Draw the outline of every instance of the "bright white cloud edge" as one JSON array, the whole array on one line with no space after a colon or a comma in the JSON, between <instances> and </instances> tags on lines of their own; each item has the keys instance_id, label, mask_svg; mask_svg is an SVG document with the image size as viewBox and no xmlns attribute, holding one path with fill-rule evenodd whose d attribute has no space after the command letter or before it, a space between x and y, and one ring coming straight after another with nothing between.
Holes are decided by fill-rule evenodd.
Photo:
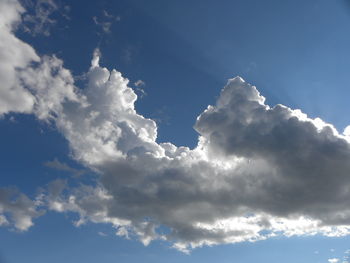
<instances>
[{"instance_id":1,"label":"bright white cloud edge","mask_svg":"<svg viewBox=\"0 0 350 263\"><path fill-rule=\"evenodd\" d=\"M88 221L99 223L110 223L115 227L117 235L127 237L134 235L146 245L157 239L169 241L173 247L186 253L199 246L261 240L278 235L316 235L339 236L348 235L350 230L350 210L347 205L350 197L349 170L350 148L349 125L342 135L331 125L319 119L310 119L300 111L279 105L272 108L264 103L265 99L255 88L238 77L231 79L223 90L215 106L210 106L198 117L195 127L199 134L198 145L193 149L157 142L157 124L137 113L134 106L137 96L120 72L99 66L99 52L95 51L88 75L88 86L83 89L76 88L70 71L63 67L63 62L55 57L39 57L33 48L16 37L13 32L25 9L15 1L1 0L0 11L7 14L0 19L0 56L4 62L0 67L0 76L3 82L0 88L0 114L21 113L31 113L41 120L53 122L68 141L75 160L99 174L97 186L86 185L72 189L63 181L58 180L51 183L44 194L32 201L23 194L15 193L16 198L11 198L8 189L0 189L0 225L11 225L20 230L26 230L33 224L32 219L44 213L39 210L45 208L60 212L75 212L81 216L75 225L81 225ZM158 226L164 226L170 231L162 231ZM9 56L10 52L18 54L16 58Z\"/></svg>"}]
</instances>

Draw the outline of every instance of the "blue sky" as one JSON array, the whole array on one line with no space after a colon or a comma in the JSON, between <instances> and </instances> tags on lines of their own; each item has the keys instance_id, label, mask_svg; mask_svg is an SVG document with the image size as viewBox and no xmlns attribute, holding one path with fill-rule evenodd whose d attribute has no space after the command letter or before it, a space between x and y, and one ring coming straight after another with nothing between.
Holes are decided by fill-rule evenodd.
<instances>
[{"instance_id":1,"label":"blue sky","mask_svg":"<svg viewBox=\"0 0 350 263\"><path fill-rule=\"evenodd\" d=\"M343 132L349 123L350 14L349 1L256 1L157 1L136 0L120 1L0 0L0 80L0 158L1 162L0 205L0 262L213 262L314 262L347 263L350 246L350 186L350 128Z\"/></svg>"}]
</instances>

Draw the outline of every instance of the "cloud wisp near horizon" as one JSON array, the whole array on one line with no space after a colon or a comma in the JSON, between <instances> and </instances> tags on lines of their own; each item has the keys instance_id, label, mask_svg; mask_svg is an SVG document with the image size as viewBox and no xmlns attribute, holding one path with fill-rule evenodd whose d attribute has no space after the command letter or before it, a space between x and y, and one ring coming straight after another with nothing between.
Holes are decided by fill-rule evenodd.
<instances>
[{"instance_id":1,"label":"cloud wisp near horizon","mask_svg":"<svg viewBox=\"0 0 350 263\"><path fill-rule=\"evenodd\" d=\"M135 108L137 95L120 72L102 67L99 63L100 52L97 48L94 52L85 87L76 86L72 74L56 56L39 56L33 47L16 37L15 32L25 10L19 2L2 0L0 4L0 12L5 15L0 18L0 77L2 81L0 89L0 116L16 113L33 114L40 121L52 123L68 142L72 158L97 175L96 184L82 184L72 188L64 180L56 180L49 184L43 192L33 200L17 191L6 188L0 188L0 225L13 227L23 232L33 225L33 220L44 214L45 210L77 213L80 217L74 224L81 225L86 222L109 223L116 229L116 234L123 237L135 236L146 246L153 240L167 240L173 247L187 253L192 249L201 246L261 240L276 236L311 235L342 236L350 234L350 210L348 206L350 199L350 125L341 134L335 127L317 118L312 120L300 110L294 110L282 105L271 107L265 104L265 99L256 88L239 77L231 78L221 92L215 105L211 105L197 117L194 127L198 134L197 147L176 146L170 142L157 142L157 122L140 115ZM50 165L66 171L73 169L54 161Z\"/></svg>"}]
</instances>

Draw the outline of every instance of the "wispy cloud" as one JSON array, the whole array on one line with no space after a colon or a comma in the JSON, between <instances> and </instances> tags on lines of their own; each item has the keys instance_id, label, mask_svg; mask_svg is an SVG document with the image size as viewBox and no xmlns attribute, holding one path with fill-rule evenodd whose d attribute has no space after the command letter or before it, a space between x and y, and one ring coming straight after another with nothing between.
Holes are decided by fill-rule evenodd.
<instances>
[{"instance_id":1,"label":"wispy cloud","mask_svg":"<svg viewBox=\"0 0 350 263\"><path fill-rule=\"evenodd\" d=\"M61 14L63 18L69 19L69 13L70 9L67 5L62 7L56 1L52 0L38 0L34 1L30 0L27 0L23 2L27 8L27 12L23 15L23 19L22 28L27 32L34 36L42 34L49 37L51 29L57 22L57 20L53 18L53 14L57 13Z\"/></svg>"},{"instance_id":2,"label":"wispy cloud","mask_svg":"<svg viewBox=\"0 0 350 263\"><path fill-rule=\"evenodd\" d=\"M76 169L72 167L71 167L65 163L61 162L56 158L52 161L48 161L44 163L44 165L50 168L55 169L60 171L64 171L72 174L77 177L81 176L85 172L84 170Z\"/></svg>"},{"instance_id":3,"label":"wispy cloud","mask_svg":"<svg viewBox=\"0 0 350 263\"><path fill-rule=\"evenodd\" d=\"M113 23L118 22L122 19L121 18L119 15L114 15L110 14L105 10L103 10L101 16L93 16L92 18L95 24L101 28L104 33L111 33L111 28L113 24Z\"/></svg>"}]
</instances>

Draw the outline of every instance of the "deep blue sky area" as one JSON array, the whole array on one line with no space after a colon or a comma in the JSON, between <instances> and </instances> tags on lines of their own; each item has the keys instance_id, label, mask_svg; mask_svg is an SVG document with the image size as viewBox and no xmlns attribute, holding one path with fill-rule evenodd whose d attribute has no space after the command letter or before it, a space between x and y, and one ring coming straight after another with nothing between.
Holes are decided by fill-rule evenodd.
<instances>
[{"instance_id":1,"label":"deep blue sky area","mask_svg":"<svg viewBox=\"0 0 350 263\"><path fill-rule=\"evenodd\" d=\"M228 79L239 76L257 87L269 105L283 104L294 109L298 108L313 118L318 117L334 125L341 132L350 122L350 2L345 0L233 0L210 1L206 0L177 0L173 1L155 0L76 1L59 0L59 6L69 5L68 18L57 12L52 15L57 22L50 30L50 36L28 34L19 28L15 35L33 46L39 55L55 54L74 75L78 87L84 89L84 75L89 69L93 52L98 47L102 53L100 64L110 69L115 68L130 80L130 86L134 88L136 80L141 80L146 84L141 87L147 95L135 90L139 97L136 103L137 111L145 117L155 119L158 124L158 142L171 142L178 146L196 147L198 133L193 129L197 116L210 104L214 104ZM199 248L187 255L171 248L171 244L157 241L146 247L134 239L129 240L114 235L115 229L108 225L90 223L76 228L72 223L76 218L70 213L49 213L35 220L35 225L24 233L0 227L0 263L41 262L89 263L136 262L194 262L247 263L259 262L280 263L327 263L330 258L342 259L350 245L350 237L334 238L316 236L312 237L278 237L254 243L245 243ZM0 186L15 186L33 198L39 187L44 187L51 181L58 178L66 178L65 174L45 166L43 163L57 159L76 169L85 169L72 159L68 143L52 124L39 121L32 115L14 114L0 118L0 145L1 175ZM102 21L106 20L104 10L115 17L108 33L104 32L100 26L94 23L93 16Z\"/></svg>"}]
</instances>

